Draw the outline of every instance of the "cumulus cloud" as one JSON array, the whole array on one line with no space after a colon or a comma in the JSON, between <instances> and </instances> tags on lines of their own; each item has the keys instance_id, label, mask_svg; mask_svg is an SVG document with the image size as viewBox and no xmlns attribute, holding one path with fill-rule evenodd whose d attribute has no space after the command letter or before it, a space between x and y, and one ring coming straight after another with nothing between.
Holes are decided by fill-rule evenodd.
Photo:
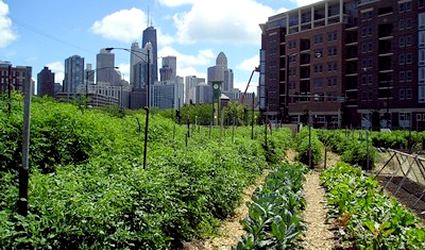
<instances>
[{"instance_id":1,"label":"cumulus cloud","mask_svg":"<svg viewBox=\"0 0 425 250\"><path fill-rule=\"evenodd\" d=\"M17 35L12 31L12 22L10 18L8 17L9 9L8 5L6 4L2 1L0 1L0 38L1 36L0 43L0 48L4 48L12 42L17 39Z\"/></svg>"},{"instance_id":2,"label":"cumulus cloud","mask_svg":"<svg viewBox=\"0 0 425 250\"><path fill-rule=\"evenodd\" d=\"M252 57L243 61L242 63L236 66L236 68L242 70L246 71L250 71L250 72L256 68L254 67L258 67L259 65L259 55L256 55Z\"/></svg>"},{"instance_id":3,"label":"cumulus cloud","mask_svg":"<svg viewBox=\"0 0 425 250\"><path fill-rule=\"evenodd\" d=\"M169 7L175 7L188 4L192 4L196 2L196 0L158 0L158 2L162 5Z\"/></svg>"},{"instance_id":4,"label":"cumulus cloud","mask_svg":"<svg viewBox=\"0 0 425 250\"><path fill-rule=\"evenodd\" d=\"M186 67L194 65L201 66L210 65L212 61L213 60L214 60L216 56L214 55L213 51L209 49L203 50L198 51L198 55L188 55L182 54L174 49L174 48L168 46L163 48L158 52L159 57L172 56L176 56L177 60L177 65L182 67Z\"/></svg>"},{"instance_id":5,"label":"cumulus cloud","mask_svg":"<svg viewBox=\"0 0 425 250\"><path fill-rule=\"evenodd\" d=\"M130 64L128 63L120 63L120 64L116 66L120 68L117 70L121 73L121 77L127 81L129 81L130 71Z\"/></svg>"},{"instance_id":6,"label":"cumulus cloud","mask_svg":"<svg viewBox=\"0 0 425 250\"><path fill-rule=\"evenodd\" d=\"M93 33L101 35L106 38L120 41L125 42L130 42L138 39L142 36L144 28L147 26L146 21L147 19L145 14L142 10L135 8L130 9L121 10L106 16L101 20L96 22L92 25L91 30Z\"/></svg>"},{"instance_id":7,"label":"cumulus cloud","mask_svg":"<svg viewBox=\"0 0 425 250\"><path fill-rule=\"evenodd\" d=\"M291 1L296 3L298 5L296 6L302 7L300 6L310 5L310 4L322 1L323 0L291 0Z\"/></svg>"},{"instance_id":8,"label":"cumulus cloud","mask_svg":"<svg viewBox=\"0 0 425 250\"><path fill-rule=\"evenodd\" d=\"M46 65L51 71L55 73L55 82L58 83L62 84L62 83L64 79L64 66L62 62L58 61L54 62L53 62Z\"/></svg>"},{"instance_id":9,"label":"cumulus cloud","mask_svg":"<svg viewBox=\"0 0 425 250\"><path fill-rule=\"evenodd\" d=\"M266 22L268 17L277 14L272 8L258 3L252 0L216 0L214 1L195 1L190 11L186 13L182 13L174 15L174 22L178 30L178 41L181 43L193 43L199 41L231 42L239 44L243 43L248 44L260 44L261 36L261 31L258 24ZM243 11L240 10L243 6Z\"/></svg>"}]
</instances>

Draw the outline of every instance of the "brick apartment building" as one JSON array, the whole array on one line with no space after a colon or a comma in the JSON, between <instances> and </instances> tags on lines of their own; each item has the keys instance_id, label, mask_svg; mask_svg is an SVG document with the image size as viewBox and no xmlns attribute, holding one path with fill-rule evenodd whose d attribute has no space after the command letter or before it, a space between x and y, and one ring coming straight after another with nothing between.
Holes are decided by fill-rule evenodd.
<instances>
[{"instance_id":1,"label":"brick apartment building","mask_svg":"<svg viewBox=\"0 0 425 250\"><path fill-rule=\"evenodd\" d=\"M262 32L262 47L260 51L260 78L259 89L260 111L270 120L287 120L294 123L311 121L316 127L380 127L425 129L425 0L327 0L289 11L270 17L266 23L260 25Z\"/></svg>"},{"instance_id":2,"label":"brick apartment building","mask_svg":"<svg viewBox=\"0 0 425 250\"><path fill-rule=\"evenodd\" d=\"M13 67L11 63L9 62L0 61L0 93L8 93L9 91L18 90L25 94L25 88L32 85L32 94L34 91L33 82L31 77L32 73L32 67L24 66L17 66Z\"/></svg>"}]
</instances>

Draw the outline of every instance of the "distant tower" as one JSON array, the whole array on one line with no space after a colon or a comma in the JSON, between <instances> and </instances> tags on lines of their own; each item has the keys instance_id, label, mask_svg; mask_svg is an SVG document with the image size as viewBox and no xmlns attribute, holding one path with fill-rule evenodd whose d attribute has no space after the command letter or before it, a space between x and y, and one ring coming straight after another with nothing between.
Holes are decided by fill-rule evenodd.
<instances>
[{"instance_id":1,"label":"distant tower","mask_svg":"<svg viewBox=\"0 0 425 250\"><path fill-rule=\"evenodd\" d=\"M196 98L195 100L196 95L195 94L196 92L195 87L199 85L200 83L204 83L205 85L205 78L198 78L195 76L186 76L185 79L185 103L188 104L192 103L196 103Z\"/></svg>"},{"instance_id":2,"label":"distant tower","mask_svg":"<svg viewBox=\"0 0 425 250\"><path fill-rule=\"evenodd\" d=\"M75 55L70 57L65 60L65 75L64 79L63 92L67 93L68 100L70 95L73 95L77 93L77 88L78 86L83 84L84 80L84 58L78 55Z\"/></svg>"},{"instance_id":3,"label":"distant tower","mask_svg":"<svg viewBox=\"0 0 425 250\"><path fill-rule=\"evenodd\" d=\"M139 46L138 42L133 42L131 46L131 50L132 52L130 56L130 83L132 88L134 89L139 87L137 83L139 82L136 77L136 73L138 69L137 65L141 63L141 61L140 57L143 57L142 51L140 47Z\"/></svg>"},{"instance_id":4,"label":"distant tower","mask_svg":"<svg viewBox=\"0 0 425 250\"><path fill-rule=\"evenodd\" d=\"M106 82L110 83L114 85L119 85L120 83L121 77L119 73L114 69L115 65L115 58L114 54L109 51L103 49L97 54L96 69L96 82L102 82L106 83Z\"/></svg>"},{"instance_id":5,"label":"distant tower","mask_svg":"<svg viewBox=\"0 0 425 250\"><path fill-rule=\"evenodd\" d=\"M225 92L229 92L233 90L233 77L234 79L233 71L232 69L228 69L227 60L227 59L226 55L222 52L220 52L216 60L216 66L209 67L208 70L208 84L209 84L213 81L222 81L222 91Z\"/></svg>"},{"instance_id":6,"label":"distant tower","mask_svg":"<svg viewBox=\"0 0 425 250\"><path fill-rule=\"evenodd\" d=\"M162 59L162 67L160 70L160 79L161 81L165 81L173 79L176 77L176 57L174 56L168 56L163 58Z\"/></svg>"},{"instance_id":7,"label":"distant tower","mask_svg":"<svg viewBox=\"0 0 425 250\"><path fill-rule=\"evenodd\" d=\"M44 67L44 69L40 71L37 76L37 95L40 96L48 95L49 96L54 97L55 79L55 75L48 67Z\"/></svg>"},{"instance_id":8,"label":"distant tower","mask_svg":"<svg viewBox=\"0 0 425 250\"><path fill-rule=\"evenodd\" d=\"M151 59L152 65L152 73L151 82L153 83L157 81L158 81L158 72L157 51L157 34L156 29L152 26L147 27L143 32L143 36L142 47L145 48L146 44L150 42L152 46L152 55Z\"/></svg>"}]
</instances>

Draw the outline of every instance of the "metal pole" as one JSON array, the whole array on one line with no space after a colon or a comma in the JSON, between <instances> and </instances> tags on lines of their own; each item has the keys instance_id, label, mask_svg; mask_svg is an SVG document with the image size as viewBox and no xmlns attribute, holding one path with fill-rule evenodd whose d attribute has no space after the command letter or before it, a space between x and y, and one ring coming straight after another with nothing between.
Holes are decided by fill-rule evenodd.
<instances>
[{"instance_id":1,"label":"metal pole","mask_svg":"<svg viewBox=\"0 0 425 250\"><path fill-rule=\"evenodd\" d=\"M147 148L148 140L149 117L150 109L150 51L148 48L147 53L148 51L147 56L148 57L147 64L147 91L146 96L147 100L147 104L144 109L146 110L146 117L144 139L144 152L143 165L143 169L146 169Z\"/></svg>"},{"instance_id":2,"label":"metal pole","mask_svg":"<svg viewBox=\"0 0 425 250\"><path fill-rule=\"evenodd\" d=\"M312 168L312 164L311 149L311 129L310 116L309 114L308 120L309 118L308 127L309 131L309 135L307 136L309 136L308 141L309 139L309 147L308 152L309 162L309 166L310 170Z\"/></svg>"},{"instance_id":3,"label":"metal pole","mask_svg":"<svg viewBox=\"0 0 425 250\"><path fill-rule=\"evenodd\" d=\"M253 141L254 137L254 111L255 97L255 93L253 93L252 100L252 107L250 108L252 108L251 112L252 110L251 125L251 138Z\"/></svg>"},{"instance_id":4,"label":"metal pole","mask_svg":"<svg viewBox=\"0 0 425 250\"><path fill-rule=\"evenodd\" d=\"M11 90L12 78L12 74L11 74L12 72L11 67L13 66L9 65L8 68L8 97L9 101L8 106L8 112L10 115L11 111Z\"/></svg>"},{"instance_id":5,"label":"metal pole","mask_svg":"<svg viewBox=\"0 0 425 250\"><path fill-rule=\"evenodd\" d=\"M23 139L22 154L23 152L22 161L22 167L19 172L19 192L18 209L18 213L23 216L26 216L28 211L28 190L29 168L29 152L30 136L31 102L32 85L30 80L28 80L28 84L25 88L25 97L24 116L23 135ZM30 73L29 79L32 77Z\"/></svg>"}]
</instances>

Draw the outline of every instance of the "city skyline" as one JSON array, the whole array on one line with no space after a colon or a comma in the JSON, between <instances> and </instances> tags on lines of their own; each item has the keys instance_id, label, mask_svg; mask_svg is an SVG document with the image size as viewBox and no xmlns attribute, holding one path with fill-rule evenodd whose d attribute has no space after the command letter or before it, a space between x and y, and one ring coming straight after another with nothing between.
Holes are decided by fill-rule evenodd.
<instances>
[{"instance_id":1,"label":"city skyline","mask_svg":"<svg viewBox=\"0 0 425 250\"><path fill-rule=\"evenodd\" d=\"M85 63L95 65L97 52L106 47L121 47L130 49L132 41L142 42L142 32L151 25L158 30L158 65L161 65L161 57L173 56L177 58L177 75L184 77L191 75L206 78L208 67L213 66L217 55L222 51L227 55L230 67L235 71L235 88L244 89L252 69L259 64L258 54L262 34L258 24L265 22L269 16L290 9L317 1L294 1L280 2L269 0L254 1L250 0L239 0L230 2L222 1L215 2L190 0L182 1L151 0L147 2L129 0L105 4L99 1L65 3L47 0L42 4L27 0L21 1L0 1L0 35L3 39L0 43L0 60L9 61L14 65L33 67L33 72L39 72L47 65L55 75L55 82L61 82L64 77L65 59L75 55L85 58ZM130 54L124 51L114 51L116 64L127 81L130 77ZM254 80L250 91L254 91L258 81ZM239 11L240 5L244 5L244 12ZM33 73L32 78L36 81L38 77ZM212 15L214 9L219 10Z\"/></svg>"}]
</instances>

